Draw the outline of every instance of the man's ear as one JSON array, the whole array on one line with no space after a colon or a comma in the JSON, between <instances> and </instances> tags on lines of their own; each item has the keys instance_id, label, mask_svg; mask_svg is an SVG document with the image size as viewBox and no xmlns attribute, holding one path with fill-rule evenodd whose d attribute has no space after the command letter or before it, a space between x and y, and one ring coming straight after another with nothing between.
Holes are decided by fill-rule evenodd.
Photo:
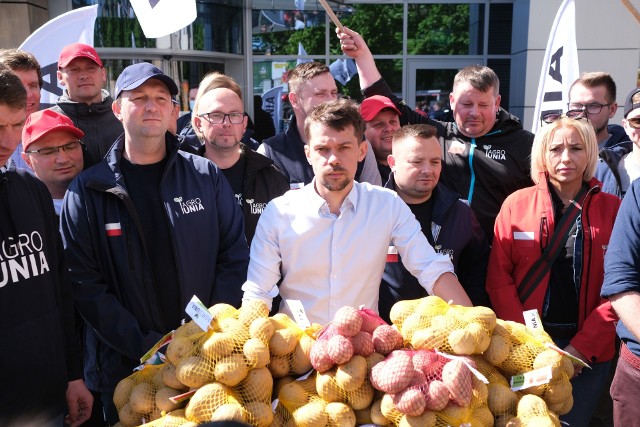
<instances>
[{"instance_id":1,"label":"man's ear","mask_svg":"<svg viewBox=\"0 0 640 427\"><path fill-rule=\"evenodd\" d=\"M117 119L121 122L122 122L121 107L120 103L116 100L114 100L112 104L112 110Z\"/></svg>"},{"instance_id":2,"label":"man's ear","mask_svg":"<svg viewBox=\"0 0 640 427\"><path fill-rule=\"evenodd\" d=\"M369 145L368 141L364 140L359 143L359 147L358 148L360 152L358 158L358 162L362 161L366 156L369 146Z\"/></svg>"},{"instance_id":3,"label":"man's ear","mask_svg":"<svg viewBox=\"0 0 640 427\"><path fill-rule=\"evenodd\" d=\"M309 143L306 143L304 146L304 152L308 162L311 164L310 154L310 148Z\"/></svg>"},{"instance_id":4,"label":"man's ear","mask_svg":"<svg viewBox=\"0 0 640 427\"><path fill-rule=\"evenodd\" d=\"M615 102L613 103L612 103L610 107L610 112L609 117L611 120L616 113L618 108L618 104Z\"/></svg>"},{"instance_id":5,"label":"man's ear","mask_svg":"<svg viewBox=\"0 0 640 427\"><path fill-rule=\"evenodd\" d=\"M387 159L389 167L393 170L391 171L395 171L395 158L392 153L391 155L388 155Z\"/></svg>"},{"instance_id":6,"label":"man's ear","mask_svg":"<svg viewBox=\"0 0 640 427\"><path fill-rule=\"evenodd\" d=\"M298 102L297 94L294 92L289 92L288 97L289 101L292 106L292 107L297 106L297 100Z\"/></svg>"},{"instance_id":7,"label":"man's ear","mask_svg":"<svg viewBox=\"0 0 640 427\"><path fill-rule=\"evenodd\" d=\"M56 72L56 76L58 81L61 86L65 86L65 84L62 78L62 75L60 71L59 70Z\"/></svg>"},{"instance_id":8,"label":"man's ear","mask_svg":"<svg viewBox=\"0 0 640 427\"><path fill-rule=\"evenodd\" d=\"M22 158L28 166L32 169L33 169L31 162L31 158L30 157L27 153L23 152L22 151L21 156Z\"/></svg>"}]
</instances>

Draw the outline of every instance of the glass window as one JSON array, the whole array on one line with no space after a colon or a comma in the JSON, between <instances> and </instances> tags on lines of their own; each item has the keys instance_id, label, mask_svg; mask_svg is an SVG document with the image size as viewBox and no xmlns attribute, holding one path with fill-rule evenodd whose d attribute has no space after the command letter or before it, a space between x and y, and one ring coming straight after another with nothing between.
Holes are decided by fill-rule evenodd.
<instances>
[{"instance_id":1,"label":"glass window","mask_svg":"<svg viewBox=\"0 0 640 427\"><path fill-rule=\"evenodd\" d=\"M122 0L121 2L109 1L105 1L98 9L98 15L95 22L94 37L94 47L121 47L152 48L156 48L156 39L149 39L145 37L141 27L128 0ZM85 3L96 3L91 1Z\"/></svg>"},{"instance_id":2,"label":"glass window","mask_svg":"<svg viewBox=\"0 0 640 427\"><path fill-rule=\"evenodd\" d=\"M237 0L225 1L223 4L209 0L205 2L198 1L197 4L198 15L195 21L187 29L193 40L193 45L192 49L197 50L236 54L243 54L243 0Z\"/></svg>"},{"instance_id":3,"label":"glass window","mask_svg":"<svg viewBox=\"0 0 640 427\"><path fill-rule=\"evenodd\" d=\"M482 54L483 49L484 25L484 4L409 4L408 11L407 55L469 55Z\"/></svg>"},{"instance_id":4,"label":"glass window","mask_svg":"<svg viewBox=\"0 0 640 427\"><path fill-rule=\"evenodd\" d=\"M490 7L488 51L489 54L504 54L509 55L511 52L512 30L513 4L492 4Z\"/></svg>"},{"instance_id":5,"label":"glass window","mask_svg":"<svg viewBox=\"0 0 640 427\"><path fill-rule=\"evenodd\" d=\"M509 110L510 94L510 85L511 63L511 59L488 59L487 66L494 70L498 76L500 83L501 107Z\"/></svg>"}]
</instances>

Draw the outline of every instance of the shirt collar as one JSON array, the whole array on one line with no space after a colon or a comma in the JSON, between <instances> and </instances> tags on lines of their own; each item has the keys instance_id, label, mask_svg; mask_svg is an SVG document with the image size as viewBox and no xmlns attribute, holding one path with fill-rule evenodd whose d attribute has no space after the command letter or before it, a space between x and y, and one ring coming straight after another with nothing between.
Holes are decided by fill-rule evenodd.
<instances>
[{"instance_id":1,"label":"shirt collar","mask_svg":"<svg viewBox=\"0 0 640 427\"><path fill-rule=\"evenodd\" d=\"M329 207L325 200L316 192L315 187L316 180L314 176L310 184L306 185L303 189L297 191L305 191L311 207L321 213L329 213ZM357 182L354 181L353 186L343 202L341 210L352 208L355 211L357 207L361 190Z\"/></svg>"}]
</instances>

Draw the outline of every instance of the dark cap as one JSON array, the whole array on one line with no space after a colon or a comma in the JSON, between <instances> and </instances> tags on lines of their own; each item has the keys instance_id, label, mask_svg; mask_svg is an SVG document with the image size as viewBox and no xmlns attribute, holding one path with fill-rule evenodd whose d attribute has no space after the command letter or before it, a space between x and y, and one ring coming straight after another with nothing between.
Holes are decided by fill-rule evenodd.
<instances>
[{"instance_id":1,"label":"dark cap","mask_svg":"<svg viewBox=\"0 0 640 427\"><path fill-rule=\"evenodd\" d=\"M82 138L84 135L83 131L75 127L71 119L64 115L49 109L45 109L30 114L26 120L22 132L22 142L23 150L26 151L30 145L46 135L53 132L65 131L73 135L78 138Z\"/></svg>"},{"instance_id":2,"label":"dark cap","mask_svg":"<svg viewBox=\"0 0 640 427\"><path fill-rule=\"evenodd\" d=\"M166 75L163 71L149 63L145 62L142 62L128 66L124 69L116 81L115 88L114 99L117 99L120 95L122 91L135 89L145 83L148 79L153 78L157 79L164 83L172 96L177 95L179 91L177 86L173 79Z\"/></svg>"},{"instance_id":3,"label":"dark cap","mask_svg":"<svg viewBox=\"0 0 640 427\"><path fill-rule=\"evenodd\" d=\"M365 99L360 106L360 113L364 120L368 122L374 119L382 110L387 109L391 109L401 116L401 113L398 109L390 99L384 96L379 95L375 95Z\"/></svg>"},{"instance_id":4,"label":"dark cap","mask_svg":"<svg viewBox=\"0 0 640 427\"><path fill-rule=\"evenodd\" d=\"M58 63L58 68L62 68L65 67L73 60L80 57L88 58L97 64L98 66L103 67L103 65L95 49L91 46L85 44L79 43L75 43L66 46L63 48L59 56Z\"/></svg>"},{"instance_id":5,"label":"dark cap","mask_svg":"<svg viewBox=\"0 0 640 427\"><path fill-rule=\"evenodd\" d=\"M626 118L629 113L634 110L638 108L640 108L640 103L635 103L634 105L632 98L638 93L640 93L640 88L635 88L627 96L624 108L624 118Z\"/></svg>"}]
</instances>

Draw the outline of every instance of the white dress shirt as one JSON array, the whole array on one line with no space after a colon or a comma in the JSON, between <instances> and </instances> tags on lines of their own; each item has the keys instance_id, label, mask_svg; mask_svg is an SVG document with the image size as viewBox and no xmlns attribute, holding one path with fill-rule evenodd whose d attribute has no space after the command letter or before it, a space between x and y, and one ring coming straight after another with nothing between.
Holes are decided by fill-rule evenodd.
<instances>
[{"instance_id":1,"label":"white dress shirt","mask_svg":"<svg viewBox=\"0 0 640 427\"><path fill-rule=\"evenodd\" d=\"M436 280L444 273L455 271L448 256L436 254L424 235L418 222L408 207L393 191L365 183L356 182L342 204L339 215L332 214L327 203L315 192L315 180L300 190L292 190L270 202L261 215L252 244L247 280L243 286L244 299L260 299L271 305L272 299L279 293L284 301L278 310L292 316L284 300L289 299L300 300L310 321L325 324L330 322L339 308L348 305L356 308L362 305L377 311L380 284L389 247L395 246L408 270L417 277L422 286L431 294ZM276 286L282 277L282 284Z\"/></svg>"}]
</instances>

